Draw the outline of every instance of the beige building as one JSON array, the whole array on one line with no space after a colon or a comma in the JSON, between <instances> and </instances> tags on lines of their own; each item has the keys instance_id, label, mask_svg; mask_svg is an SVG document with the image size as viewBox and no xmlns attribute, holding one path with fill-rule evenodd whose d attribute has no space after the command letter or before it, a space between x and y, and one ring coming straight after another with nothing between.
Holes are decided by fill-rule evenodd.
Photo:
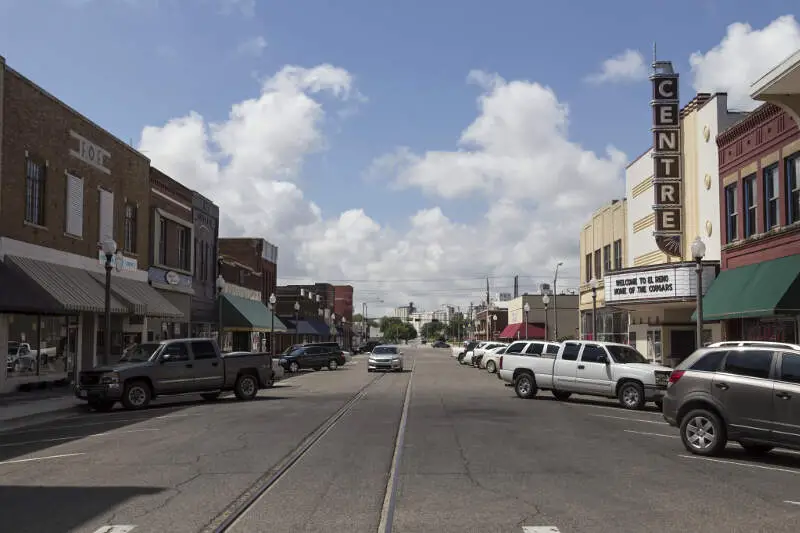
<instances>
[{"instance_id":1,"label":"beige building","mask_svg":"<svg viewBox=\"0 0 800 533\"><path fill-rule=\"evenodd\" d=\"M604 276L625 267L627 222L627 199L613 201L597 210L581 231L580 240L580 278L579 319L580 338L603 340L613 342L628 342L628 313L622 310L606 306L604 292ZM597 315L594 319L595 306ZM593 287L592 279L596 280ZM597 332L593 331L596 324Z\"/></svg>"},{"instance_id":2,"label":"beige building","mask_svg":"<svg viewBox=\"0 0 800 533\"><path fill-rule=\"evenodd\" d=\"M528 338L545 338L545 332L548 340L554 340L568 338L578 338L578 295L562 292L556 295L548 294L549 301L545 307L542 294L524 294L507 302L508 306L508 324L506 330L500 334L506 339L525 338L525 326L524 305L528 303L529 309L527 320L528 326Z\"/></svg>"}]
</instances>

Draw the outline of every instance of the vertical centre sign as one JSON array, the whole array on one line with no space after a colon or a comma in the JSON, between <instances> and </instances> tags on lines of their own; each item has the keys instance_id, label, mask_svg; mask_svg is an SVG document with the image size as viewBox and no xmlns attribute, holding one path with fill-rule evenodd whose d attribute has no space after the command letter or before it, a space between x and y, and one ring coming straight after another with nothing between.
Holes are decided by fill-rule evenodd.
<instances>
[{"instance_id":1,"label":"vertical centre sign","mask_svg":"<svg viewBox=\"0 0 800 533\"><path fill-rule=\"evenodd\" d=\"M682 201L683 197L682 182L681 147L679 104L679 75L674 72L671 62L665 61L654 61L653 66L653 73L650 77L652 84L653 145L652 156L654 164L654 181L655 202L653 206L655 217L655 227L654 236L660 250L672 257L682 257Z\"/></svg>"}]
</instances>

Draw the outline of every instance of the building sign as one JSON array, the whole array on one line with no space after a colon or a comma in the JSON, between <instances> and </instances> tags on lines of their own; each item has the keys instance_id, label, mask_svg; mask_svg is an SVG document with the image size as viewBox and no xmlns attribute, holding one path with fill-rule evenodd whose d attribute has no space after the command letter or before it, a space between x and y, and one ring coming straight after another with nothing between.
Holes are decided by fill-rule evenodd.
<instances>
[{"instance_id":1,"label":"building sign","mask_svg":"<svg viewBox=\"0 0 800 533\"><path fill-rule=\"evenodd\" d=\"M163 269L155 267L150 267L148 270L148 280L154 283L163 285L166 284L177 289L182 289L187 290L192 288L193 281L192 277Z\"/></svg>"},{"instance_id":2,"label":"building sign","mask_svg":"<svg viewBox=\"0 0 800 533\"><path fill-rule=\"evenodd\" d=\"M659 249L671 257L682 257L682 196L681 149L679 97L679 75L673 71L671 61L654 61L653 66L654 71L650 78L652 82L653 144L652 156L654 163L654 182L655 202L653 207L655 215L655 227L654 236Z\"/></svg>"},{"instance_id":3,"label":"building sign","mask_svg":"<svg viewBox=\"0 0 800 533\"><path fill-rule=\"evenodd\" d=\"M672 267L668 267L632 272L622 272L609 275L604 278L605 303L643 300L666 299L687 299L696 297L696 274L694 264L682 264ZM702 277L703 293L707 290L716 275L716 267L712 265L704 266Z\"/></svg>"},{"instance_id":4,"label":"building sign","mask_svg":"<svg viewBox=\"0 0 800 533\"><path fill-rule=\"evenodd\" d=\"M133 258L126 257L120 253L117 253L112 260L117 271L136 271L138 268L138 261ZM102 250L98 250L98 257L100 264L104 267L106 263L106 257Z\"/></svg>"},{"instance_id":5,"label":"building sign","mask_svg":"<svg viewBox=\"0 0 800 533\"><path fill-rule=\"evenodd\" d=\"M72 138L77 139L78 143L78 150L70 149L70 155L75 157L86 163L107 174L111 173L110 169L106 166L111 157L110 153L74 131L70 130L70 134Z\"/></svg>"}]
</instances>

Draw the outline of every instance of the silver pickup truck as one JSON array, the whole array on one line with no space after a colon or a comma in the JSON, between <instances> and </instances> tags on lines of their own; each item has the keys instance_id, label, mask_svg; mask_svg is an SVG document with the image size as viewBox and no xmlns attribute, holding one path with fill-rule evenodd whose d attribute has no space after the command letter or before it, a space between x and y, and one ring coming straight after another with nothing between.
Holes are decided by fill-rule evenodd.
<instances>
[{"instance_id":1,"label":"silver pickup truck","mask_svg":"<svg viewBox=\"0 0 800 533\"><path fill-rule=\"evenodd\" d=\"M242 352L222 355L215 341L203 338L189 339L175 339L139 344L126 351L125 355L115 364L80 372L79 379L75 391L77 397L88 402L89 406L100 411L110 411L118 400L126 409L141 409L147 407L153 398L160 396L195 393L210 401L214 400L224 391L233 391L238 400L251 400L255 398L259 389L271 387L274 382L274 373L270 354Z\"/></svg>"}]
</instances>

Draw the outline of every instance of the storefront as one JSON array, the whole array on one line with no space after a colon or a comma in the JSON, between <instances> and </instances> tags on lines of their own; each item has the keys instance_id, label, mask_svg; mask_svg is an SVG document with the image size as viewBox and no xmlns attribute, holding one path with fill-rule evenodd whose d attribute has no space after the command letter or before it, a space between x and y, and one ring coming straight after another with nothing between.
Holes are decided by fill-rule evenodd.
<instances>
[{"instance_id":1,"label":"storefront","mask_svg":"<svg viewBox=\"0 0 800 533\"><path fill-rule=\"evenodd\" d=\"M604 298L607 310L614 309L628 313L630 318L628 342L653 362L674 366L694 351L696 342L696 325L692 317L696 304L696 264L683 262L653 267L627 268L604 277ZM703 263L702 280L703 293L707 291L717 274L718 266L716 262ZM708 342L721 339L719 324L706 324L704 335ZM598 332L601 324L598 319Z\"/></svg>"},{"instance_id":2,"label":"storefront","mask_svg":"<svg viewBox=\"0 0 800 533\"><path fill-rule=\"evenodd\" d=\"M222 294L219 299L221 306L221 313L223 337L221 345L223 351L265 351L269 349L270 332L279 333L287 333L287 326L276 316L259 300L246 298L231 294Z\"/></svg>"},{"instance_id":3,"label":"storefront","mask_svg":"<svg viewBox=\"0 0 800 533\"><path fill-rule=\"evenodd\" d=\"M180 319L153 321L148 332L148 340L160 340L166 338L184 338L190 336L190 325L189 321L192 315L192 298L194 294L192 275L190 276L173 271L151 266L148 271L148 279L151 286L183 314ZM211 335L209 331L209 335L201 335L206 337Z\"/></svg>"},{"instance_id":4,"label":"storefront","mask_svg":"<svg viewBox=\"0 0 800 533\"><path fill-rule=\"evenodd\" d=\"M509 341L525 339L540 340L546 340L546 331L543 323L517 323L515 324L510 324L503 329L498 336L498 339L505 341Z\"/></svg>"}]
</instances>

